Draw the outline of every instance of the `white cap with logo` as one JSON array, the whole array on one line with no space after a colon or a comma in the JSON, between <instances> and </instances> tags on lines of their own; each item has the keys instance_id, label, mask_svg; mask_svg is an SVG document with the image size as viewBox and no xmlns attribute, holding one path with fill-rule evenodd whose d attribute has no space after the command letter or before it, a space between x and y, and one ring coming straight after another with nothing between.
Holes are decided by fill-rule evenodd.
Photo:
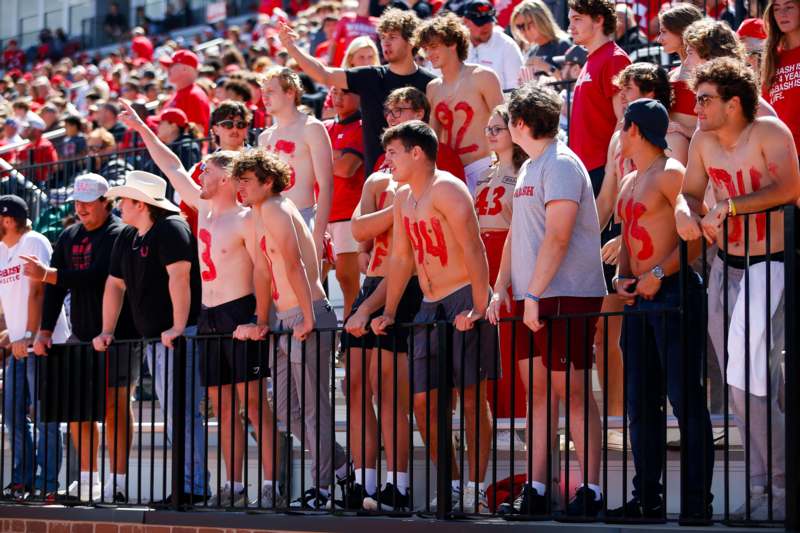
<instances>
[{"instance_id":1,"label":"white cap with logo","mask_svg":"<svg viewBox=\"0 0 800 533\"><path fill-rule=\"evenodd\" d=\"M74 184L72 196L67 200L72 200L84 202L91 202L96 200L101 197L105 196L109 188L109 184L105 178L95 173L88 173L76 177Z\"/></svg>"}]
</instances>

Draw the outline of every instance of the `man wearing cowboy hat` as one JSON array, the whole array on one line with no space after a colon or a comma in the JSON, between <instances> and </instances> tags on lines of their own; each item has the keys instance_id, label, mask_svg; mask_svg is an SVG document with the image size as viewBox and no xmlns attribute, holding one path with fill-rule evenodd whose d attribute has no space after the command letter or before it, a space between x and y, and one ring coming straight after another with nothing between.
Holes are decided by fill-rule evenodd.
<instances>
[{"instance_id":1,"label":"man wearing cowboy hat","mask_svg":"<svg viewBox=\"0 0 800 533\"><path fill-rule=\"evenodd\" d=\"M168 364L175 340L183 335L190 337L196 335L196 322L200 307L200 278L195 241L186 222L178 214L180 209L166 198L166 182L160 177L141 171L132 171L127 174L124 185L110 188L106 194L108 198L119 198L123 222L130 225L121 232L114 245L103 300L102 332L92 341L96 350L105 352L114 340L114 333L125 294L130 304L136 329L142 337L161 340L147 344L146 361L155 381L155 388L167 425L167 437L172 434L173 413L171 407L172 396L165 396L165 383L173 383L172 364ZM186 396L194 401L187 403L185 415L186 421L184 476L184 489L180 497L182 504L195 504L204 500L206 478L203 421L200 412L200 402L203 397L191 338L186 344Z\"/></svg>"}]
</instances>

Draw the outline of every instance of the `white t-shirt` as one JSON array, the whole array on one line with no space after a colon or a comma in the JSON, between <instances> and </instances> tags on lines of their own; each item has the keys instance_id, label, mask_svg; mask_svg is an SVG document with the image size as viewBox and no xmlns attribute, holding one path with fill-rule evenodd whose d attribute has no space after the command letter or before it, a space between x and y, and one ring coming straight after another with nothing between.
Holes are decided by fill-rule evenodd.
<instances>
[{"instance_id":1,"label":"white t-shirt","mask_svg":"<svg viewBox=\"0 0 800 533\"><path fill-rule=\"evenodd\" d=\"M523 56L516 42L504 32L499 26L495 26L492 36L487 42L474 46L470 43L467 62L478 64L491 69L499 76L502 90L506 91L517 88L520 70L524 63Z\"/></svg>"},{"instance_id":2,"label":"white t-shirt","mask_svg":"<svg viewBox=\"0 0 800 533\"><path fill-rule=\"evenodd\" d=\"M23 255L36 257L45 264L49 264L52 253L52 247L48 240L41 234L33 231L27 231L16 244L10 248L0 241L0 304L3 308L10 341L16 341L22 339L27 328L27 308L30 286L29 279L23 275L24 261L19 257ZM63 308L62 309L53 334L53 342L58 343L66 342L70 335L69 329Z\"/></svg>"}]
</instances>

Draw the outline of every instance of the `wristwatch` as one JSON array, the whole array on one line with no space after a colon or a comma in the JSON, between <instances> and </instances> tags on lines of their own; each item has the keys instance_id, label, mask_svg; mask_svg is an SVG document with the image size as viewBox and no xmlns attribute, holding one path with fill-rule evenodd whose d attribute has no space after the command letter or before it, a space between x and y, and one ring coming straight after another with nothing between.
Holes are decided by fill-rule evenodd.
<instances>
[{"instance_id":1,"label":"wristwatch","mask_svg":"<svg viewBox=\"0 0 800 533\"><path fill-rule=\"evenodd\" d=\"M34 335L32 331L25 331L22 341L23 340L29 341L33 339Z\"/></svg>"},{"instance_id":2,"label":"wristwatch","mask_svg":"<svg viewBox=\"0 0 800 533\"><path fill-rule=\"evenodd\" d=\"M661 280L665 277L665 274L662 267L660 265L656 265L656 266L652 268L651 272L656 279Z\"/></svg>"}]
</instances>

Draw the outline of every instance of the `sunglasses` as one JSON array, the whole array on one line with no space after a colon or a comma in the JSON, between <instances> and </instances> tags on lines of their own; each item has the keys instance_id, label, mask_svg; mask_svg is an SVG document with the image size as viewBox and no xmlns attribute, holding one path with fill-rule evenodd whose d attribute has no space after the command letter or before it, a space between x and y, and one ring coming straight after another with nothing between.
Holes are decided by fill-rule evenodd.
<instances>
[{"instance_id":1,"label":"sunglasses","mask_svg":"<svg viewBox=\"0 0 800 533\"><path fill-rule=\"evenodd\" d=\"M525 32L528 27L533 23L530 22L525 22L523 23L515 24L516 29L520 32Z\"/></svg>"},{"instance_id":2,"label":"sunglasses","mask_svg":"<svg viewBox=\"0 0 800 533\"><path fill-rule=\"evenodd\" d=\"M701 94L696 97L697 104L704 108L713 100L717 99L721 99L721 96L717 95Z\"/></svg>"},{"instance_id":3,"label":"sunglasses","mask_svg":"<svg viewBox=\"0 0 800 533\"><path fill-rule=\"evenodd\" d=\"M228 119L229 120L223 120L215 124L225 129L230 129L234 128L240 129L244 129L248 127L248 124L244 120L240 120L236 121Z\"/></svg>"}]
</instances>

